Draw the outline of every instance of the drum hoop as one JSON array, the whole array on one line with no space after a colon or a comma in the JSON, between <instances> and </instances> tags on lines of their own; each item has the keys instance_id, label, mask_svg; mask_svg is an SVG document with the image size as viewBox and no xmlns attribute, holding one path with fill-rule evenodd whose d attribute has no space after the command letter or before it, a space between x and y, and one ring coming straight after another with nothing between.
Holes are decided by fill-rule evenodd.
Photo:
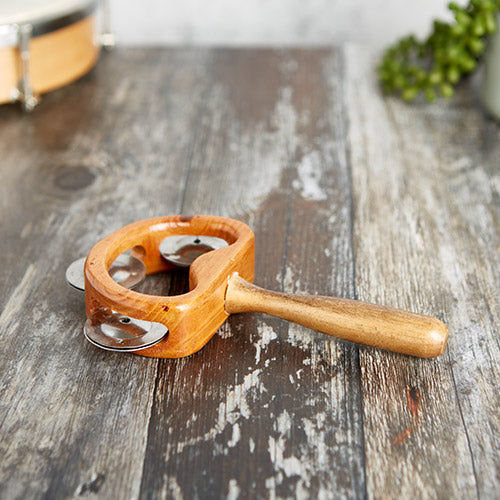
<instances>
[{"instance_id":1,"label":"drum hoop","mask_svg":"<svg viewBox=\"0 0 500 500\"><path fill-rule=\"evenodd\" d=\"M95 11L98 4L98 0L92 0L85 6L77 9L71 12L56 16L52 18L45 18L38 21L30 22L26 23L0 24L0 48L17 46L19 43L17 34L18 34L20 26L28 24L32 26L32 32L31 37L34 37L46 34L71 25L87 17Z\"/></svg>"}]
</instances>

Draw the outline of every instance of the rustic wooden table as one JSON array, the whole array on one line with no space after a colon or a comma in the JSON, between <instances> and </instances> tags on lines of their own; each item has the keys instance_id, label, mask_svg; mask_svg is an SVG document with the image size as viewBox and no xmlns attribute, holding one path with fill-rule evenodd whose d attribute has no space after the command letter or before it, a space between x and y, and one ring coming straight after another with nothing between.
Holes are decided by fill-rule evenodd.
<instances>
[{"instance_id":1,"label":"rustic wooden table","mask_svg":"<svg viewBox=\"0 0 500 500\"><path fill-rule=\"evenodd\" d=\"M273 498L500 498L498 325L500 269L499 192L500 128L482 114L473 93L465 86L451 102L409 106L381 96L373 76L374 57L364 48L348 47L340 50L206 50L126 49L105 55L95 70L79 82L46 96L32 115L24 115L15 105L0 108L1 229L0 348L1 498L7 498ZM106 234L136 219L175 213L224 215L246 221L256 233L256 283L271 289L356 298L436 315L450 326L449 349L438 359L424 360L349 344L279 320L255 314L233 315L203 350L187 359L159 360L98 350L83 339L84 298L65 284L65 268ZM154 293L178 293L186 287L184 274L148 279L142 289Z\"/></svg>"}]
</instances>

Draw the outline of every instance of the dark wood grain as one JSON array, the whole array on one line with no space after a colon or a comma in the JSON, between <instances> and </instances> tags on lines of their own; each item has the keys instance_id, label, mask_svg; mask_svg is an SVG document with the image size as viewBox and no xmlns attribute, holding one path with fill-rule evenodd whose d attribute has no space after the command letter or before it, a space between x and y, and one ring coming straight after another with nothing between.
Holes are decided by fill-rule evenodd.
<instances>
[{"instance_id":1,"label":"dark wood grain","mask_svg":"<svg viewBox=\"0 0 500 500\"><path fill-rule=\"evenodd\" d=\"M380 96L372 72L373 56L366 48L281 50L123 49L104 56L94 71L75 84L46 96L33 115L24 115L13 105L0 108L1 233L0 332L3 344L0 354L1 497L10 498L410 498L495 498L500 482L498 367L499 199L498 165L500 158L498 125L485 119L465 86L452 102L411 107ZM450 325L449 349L437 360L422 360L345 343L275 318L250 313L233 315L201 351L183 360L158 360L101 351L84 341L84 299L64 283L65 266L88 251L101 237L134 220L174 213L223 215L241 219L256 233L256 284L270 289L362 299L438 316ZM187 289L185 272L150 277L140 291L177 294Z\"/></svg>"},{"instance_id":2,"label":"dark wood grain","mask_svg":"<svg viewBox=\"0 0 500 500\"><path fill-rule=\"evenodd\" d=\"M328 339L300 327L256 315L233 316L222 338L215 338L203 350L173 370L171 362L161 363L159 384L155 394L142 487L144 498L159 498L180 490L187 498L218 498L222 494L287 498L296 494L317 497L335 490L344 496L363 496L364 486L360 416L360 397L355 348L332 344ZM334 290L331 274L347 273L352 264L350 249L349 182L342 144L342 125L332 120L339 89L333 70L339 62L338 54L327 51L284 53L262 52L258 58L254 52L219 51L213 73L208 74L216 91L209 97L205 114L200 117L206 128L193 159L183 212L218 211L250 222L256 234L257 272L256 281L268 287L291 290L300 285L305 292L348 293L348 282ZM240 106L254 110L269 106L264 124L250 113L234 116ZM335 222L327 220L347 205L347 215ZM267 83L265 91L252 81L257 69L260 80ZM332 254L339 264L338 271L332 271ZM246 159L248 143L257 149ZM168 428L170 439L157 439ZM331 233L337 233L338 243L332 246ZM242 74L227 71L234 65ZM312 180L314 191L304 184ZM157 474L159 463L165 476ZM269 95L275 95L276 102L269 102ZM330 228L318 234L318 227ZM252 184L261 182L257 191Z\"/></svg>"}]
</instances>

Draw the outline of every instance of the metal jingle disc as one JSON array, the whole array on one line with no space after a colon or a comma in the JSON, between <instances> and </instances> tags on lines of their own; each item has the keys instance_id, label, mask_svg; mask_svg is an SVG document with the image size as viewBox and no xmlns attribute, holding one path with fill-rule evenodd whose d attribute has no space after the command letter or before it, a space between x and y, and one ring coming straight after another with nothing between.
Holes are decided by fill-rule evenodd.
<instances>
[{"instance_id":1,"label":"metal jingle disc","mask_svg":"<svg viewBox=\"0 0 500 500\"><path fill-rule=\"evenodd\" d=\"M122 254L114 261L109 270L110 276L119 284L127 288L133 288L143 281L146 275L146 268L142 261L127 254ZM84 267L86 256L73 262L66 270L66 279L69 284L75 288L82 291L84 290Z\"/></svg>"},{"instance_id":2,"label":"metal jingle disc","mask_svg":"<svg viewBox=\"0 0 500 500\"><path fill-rule=\"evenodd\" d=\"M169 262L181 267L189 267L196 258L205 253L228 246L228 243L223 239L215 237L200 235L179 235L167 237L161 242L159 249L163 258Z\"/></svg>"},{"instance_id":3,"label":"metal jingle disc","mask_svg":"<svg viewBox=\"0 0 500 500\"><path fill-rule=\"evenodd\" d=\"M141 320L133 318L123 315L108 308L101 308L86 320L84 327L84 332L85 336L89 342L105 350L120 351L124 352L144 349L157 343L163 339L168 333L168 328L164 325L160 323Z\"/></svg>"},{"instance_id":4,"label":"metal jingle disc","mask_svg":"<svg viewBox=\"0 0 500 500\"><path fill-rule=\"evenodd\" d=\"M146 267L142 261L128 254L122 254L115 259L115 260L108 271L111 277L119 284L126 288L133 288L142 282L146 276Z\"/></svg>"}]
</instances>

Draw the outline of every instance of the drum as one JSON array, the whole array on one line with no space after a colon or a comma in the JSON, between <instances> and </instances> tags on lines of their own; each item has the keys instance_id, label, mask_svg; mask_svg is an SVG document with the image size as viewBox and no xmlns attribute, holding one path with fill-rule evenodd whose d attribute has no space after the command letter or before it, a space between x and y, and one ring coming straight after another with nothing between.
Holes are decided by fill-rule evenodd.
<instances>
[{"instance_id":1,"label":"drum","mask_svg":"<svg viewBox=\"0 0 500 500\"><path fill-rule=\"evenodd\" d=\"M15 101L21 101L26 109L30 110L37 104L39 95L63 86L79 78L93 67L97 60L99 52L99 45L96 33L96 20L97 0L18 0L0 3L0 103Z\"/></svg>"}]
</instances>

